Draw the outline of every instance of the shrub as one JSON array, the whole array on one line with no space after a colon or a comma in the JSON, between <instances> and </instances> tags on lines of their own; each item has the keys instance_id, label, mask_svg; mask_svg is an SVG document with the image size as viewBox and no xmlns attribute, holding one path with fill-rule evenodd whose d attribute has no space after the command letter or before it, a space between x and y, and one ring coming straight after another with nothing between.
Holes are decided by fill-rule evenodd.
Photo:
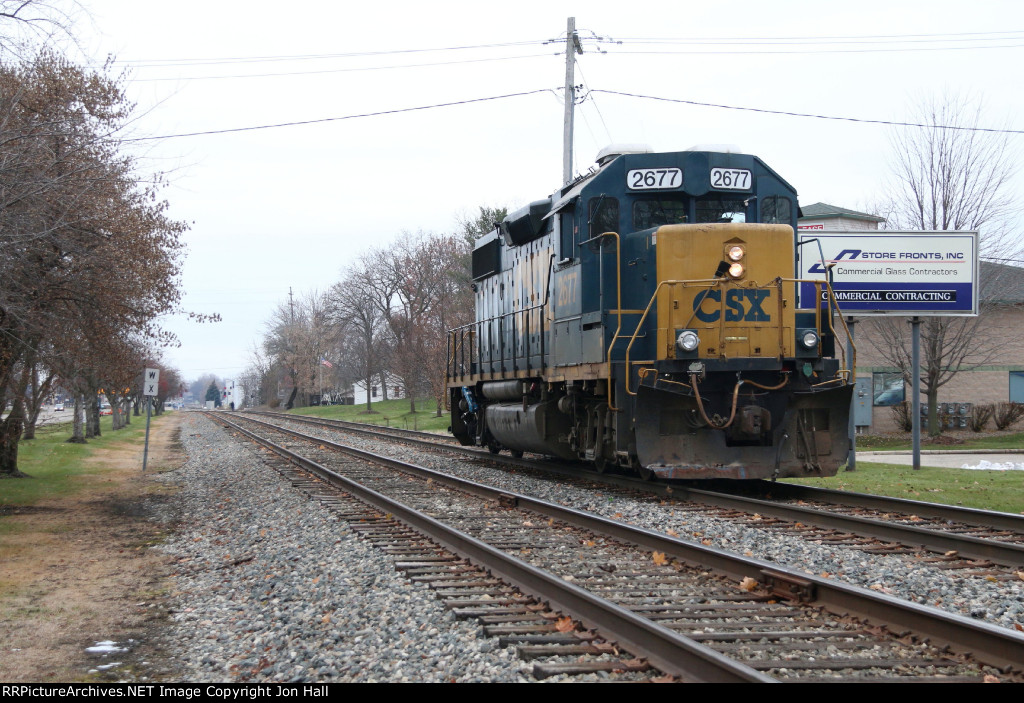
<instances>
[{"instance_id":1,"label":"shrub","mask_svg":"<svg viewBox=\"0 0 1024 703\"><path fill-rule=\"evenodd\" d=\"M894 419L899 427L904 431L912 431L912 404L908 401L902 401L901 403L894 405L890 408Z\"/></svg>"},{"instance_id":2,"label":"shrub","mask_svg":"<svg viewBox=\"0 0 1024 703\"><path fill-rule=\"evenodd\" d=\"M1012 402L1005 402L996 404L994 412L994 421L997 429L1002 430L1006 429L1024 417L1024 404Z\"/></svg>"},{"instance_id":3,"label":"shrub","mask_svg":"<svg viewBox=\"0 0 1024 703\"><path fill-rule=\"evenodd\" d=\"M988 422L992 417L995 411L995 407L990 404L981 405L976 404L972 406L971 412L968 418L968 425L973 432L980 432L984 429Z\"/></svg>"}]
</instances>

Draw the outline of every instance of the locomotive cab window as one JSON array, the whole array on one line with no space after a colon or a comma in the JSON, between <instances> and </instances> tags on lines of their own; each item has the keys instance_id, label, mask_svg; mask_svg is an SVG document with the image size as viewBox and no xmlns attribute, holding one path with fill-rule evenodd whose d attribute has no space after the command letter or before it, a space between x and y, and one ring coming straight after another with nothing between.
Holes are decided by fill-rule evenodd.
<instances>
[{"instance_id":1,"label":"locomotive cab window","mask_svg":"<svg viewBox=\"0 0 1024 703\"><path fill-rule=\"evenodd\" d=\"M704 198L696 200L696 222L701 223L746 223L746 212L747 208L742 199Z\"/></svg>"},{"instance_id":2,"label":"locomotive cab window","mask_svg":"<svg viewBox=\"0 0 1024 703\"><path fill-rule=\"evenodd\" d=\"M570 204L559 212L559 235L561 259L575 259L578 255L576 249L577 239L575 235L576 228L575 213L574 205Z\"/></svg>"},{"instance_id":3,"label":"locomotive cab window","mask_svg":"<svg viewBox=\"0 0 1024 703\"><path fill-rule=\"evenodd\" d=\"M619 232L619 206L618 201L615 197L601 196L593 198L589 201L589 238L595 237L605 232Z\"/></svg>"},{"instance_id":4,"label":"locomotive cab window","mask_svg":"<svg viewBox=\"0 0 1024 703\"><path fill-rule=\"evenodd\" d=\"M687 204L684 199L676 197L669 198L647 199L636 200L633 205L633 231L637 231L664 225L685 223L688 219L687 214Z\"/></svg>"},{"instance_id":5,"label":"locomotive cab window","mask_svg":"<svg viewBox=\"0 0 1024 703\"><path fill-rule=\"evenodd\" d=\"M760 207L760 222L770 224L792 224L792 207L791 200L785 197L771 196L762 200Z\"/></svg>"}]
</instances>

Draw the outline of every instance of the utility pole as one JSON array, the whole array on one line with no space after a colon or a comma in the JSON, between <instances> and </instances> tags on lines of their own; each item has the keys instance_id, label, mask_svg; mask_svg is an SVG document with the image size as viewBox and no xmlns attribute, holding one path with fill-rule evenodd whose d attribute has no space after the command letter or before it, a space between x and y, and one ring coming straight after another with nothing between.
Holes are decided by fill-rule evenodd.
<instances>
[{"instance_id":1,"label":"utility pole","mask_svg":"<svg viewBox=\"0 0 1024 703\"><path fill-rule=\"evenodd\" d=\"M563 184L572 181L573 161L573 139L575 94L574 75L574 60L575 54L582 54L583 50L575 26L575 17L569 17L567 23L566 56L566 77L564 97L565 101L563 137Z\"/></svg>"}]
</instances>

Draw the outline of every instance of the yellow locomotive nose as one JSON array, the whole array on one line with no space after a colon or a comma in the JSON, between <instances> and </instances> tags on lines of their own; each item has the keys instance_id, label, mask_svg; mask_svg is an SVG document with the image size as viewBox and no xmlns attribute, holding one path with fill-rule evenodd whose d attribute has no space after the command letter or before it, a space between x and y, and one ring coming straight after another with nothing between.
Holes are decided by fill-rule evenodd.
<instances>
[{"instance_id":1,"label":"yellow locomotive nose","mask_svg":"<svg viewBox=\"0 0 1024 703\"><path fill-rule=\"evenodd\" d=\"M692 330L700 340L700 356L725 359L738 357L783 358L793 355L795 319L795 290L792 282L782 286L778 279L792 279L794 270L792 251L793 229L786 225L736 223L732 224L666 225L657 230L657 273L660 286L657 304L660 359L689 358L677 343L681 330Z\"/></svg>"}]
</instances>

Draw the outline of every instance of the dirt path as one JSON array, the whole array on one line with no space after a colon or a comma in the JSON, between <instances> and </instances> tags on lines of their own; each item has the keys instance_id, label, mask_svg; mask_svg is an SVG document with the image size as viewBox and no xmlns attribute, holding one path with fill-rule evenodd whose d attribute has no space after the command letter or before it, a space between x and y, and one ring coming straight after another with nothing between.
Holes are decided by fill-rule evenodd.
<instances>
[{"instance_id":1,"label":"dirt path","mask_svg":"<svg viewBox=\"0 0 1024 703\"><path fill-rule=\"evenodd\" d=\"M178 439L183 413L173 413L152 426L147 476L141 474L142 446L98 449L89 460L108 469L77 495L23 508L4 518L4 530L0 535L0 682L70 682L112 678L132 680L142 676L173 677L171 665L159 650L157 632L165 621L163 580L171 571L167 559L147 547L162 538L165 527L147 519L154 503L170 500L173 489L152 480L152 473L178 467L185 459ZM102 657L84 650L106 640L132 644L128 651ZM96 673L87 672L116 661L122 665Z\"/></svg>"}]
</instances>

